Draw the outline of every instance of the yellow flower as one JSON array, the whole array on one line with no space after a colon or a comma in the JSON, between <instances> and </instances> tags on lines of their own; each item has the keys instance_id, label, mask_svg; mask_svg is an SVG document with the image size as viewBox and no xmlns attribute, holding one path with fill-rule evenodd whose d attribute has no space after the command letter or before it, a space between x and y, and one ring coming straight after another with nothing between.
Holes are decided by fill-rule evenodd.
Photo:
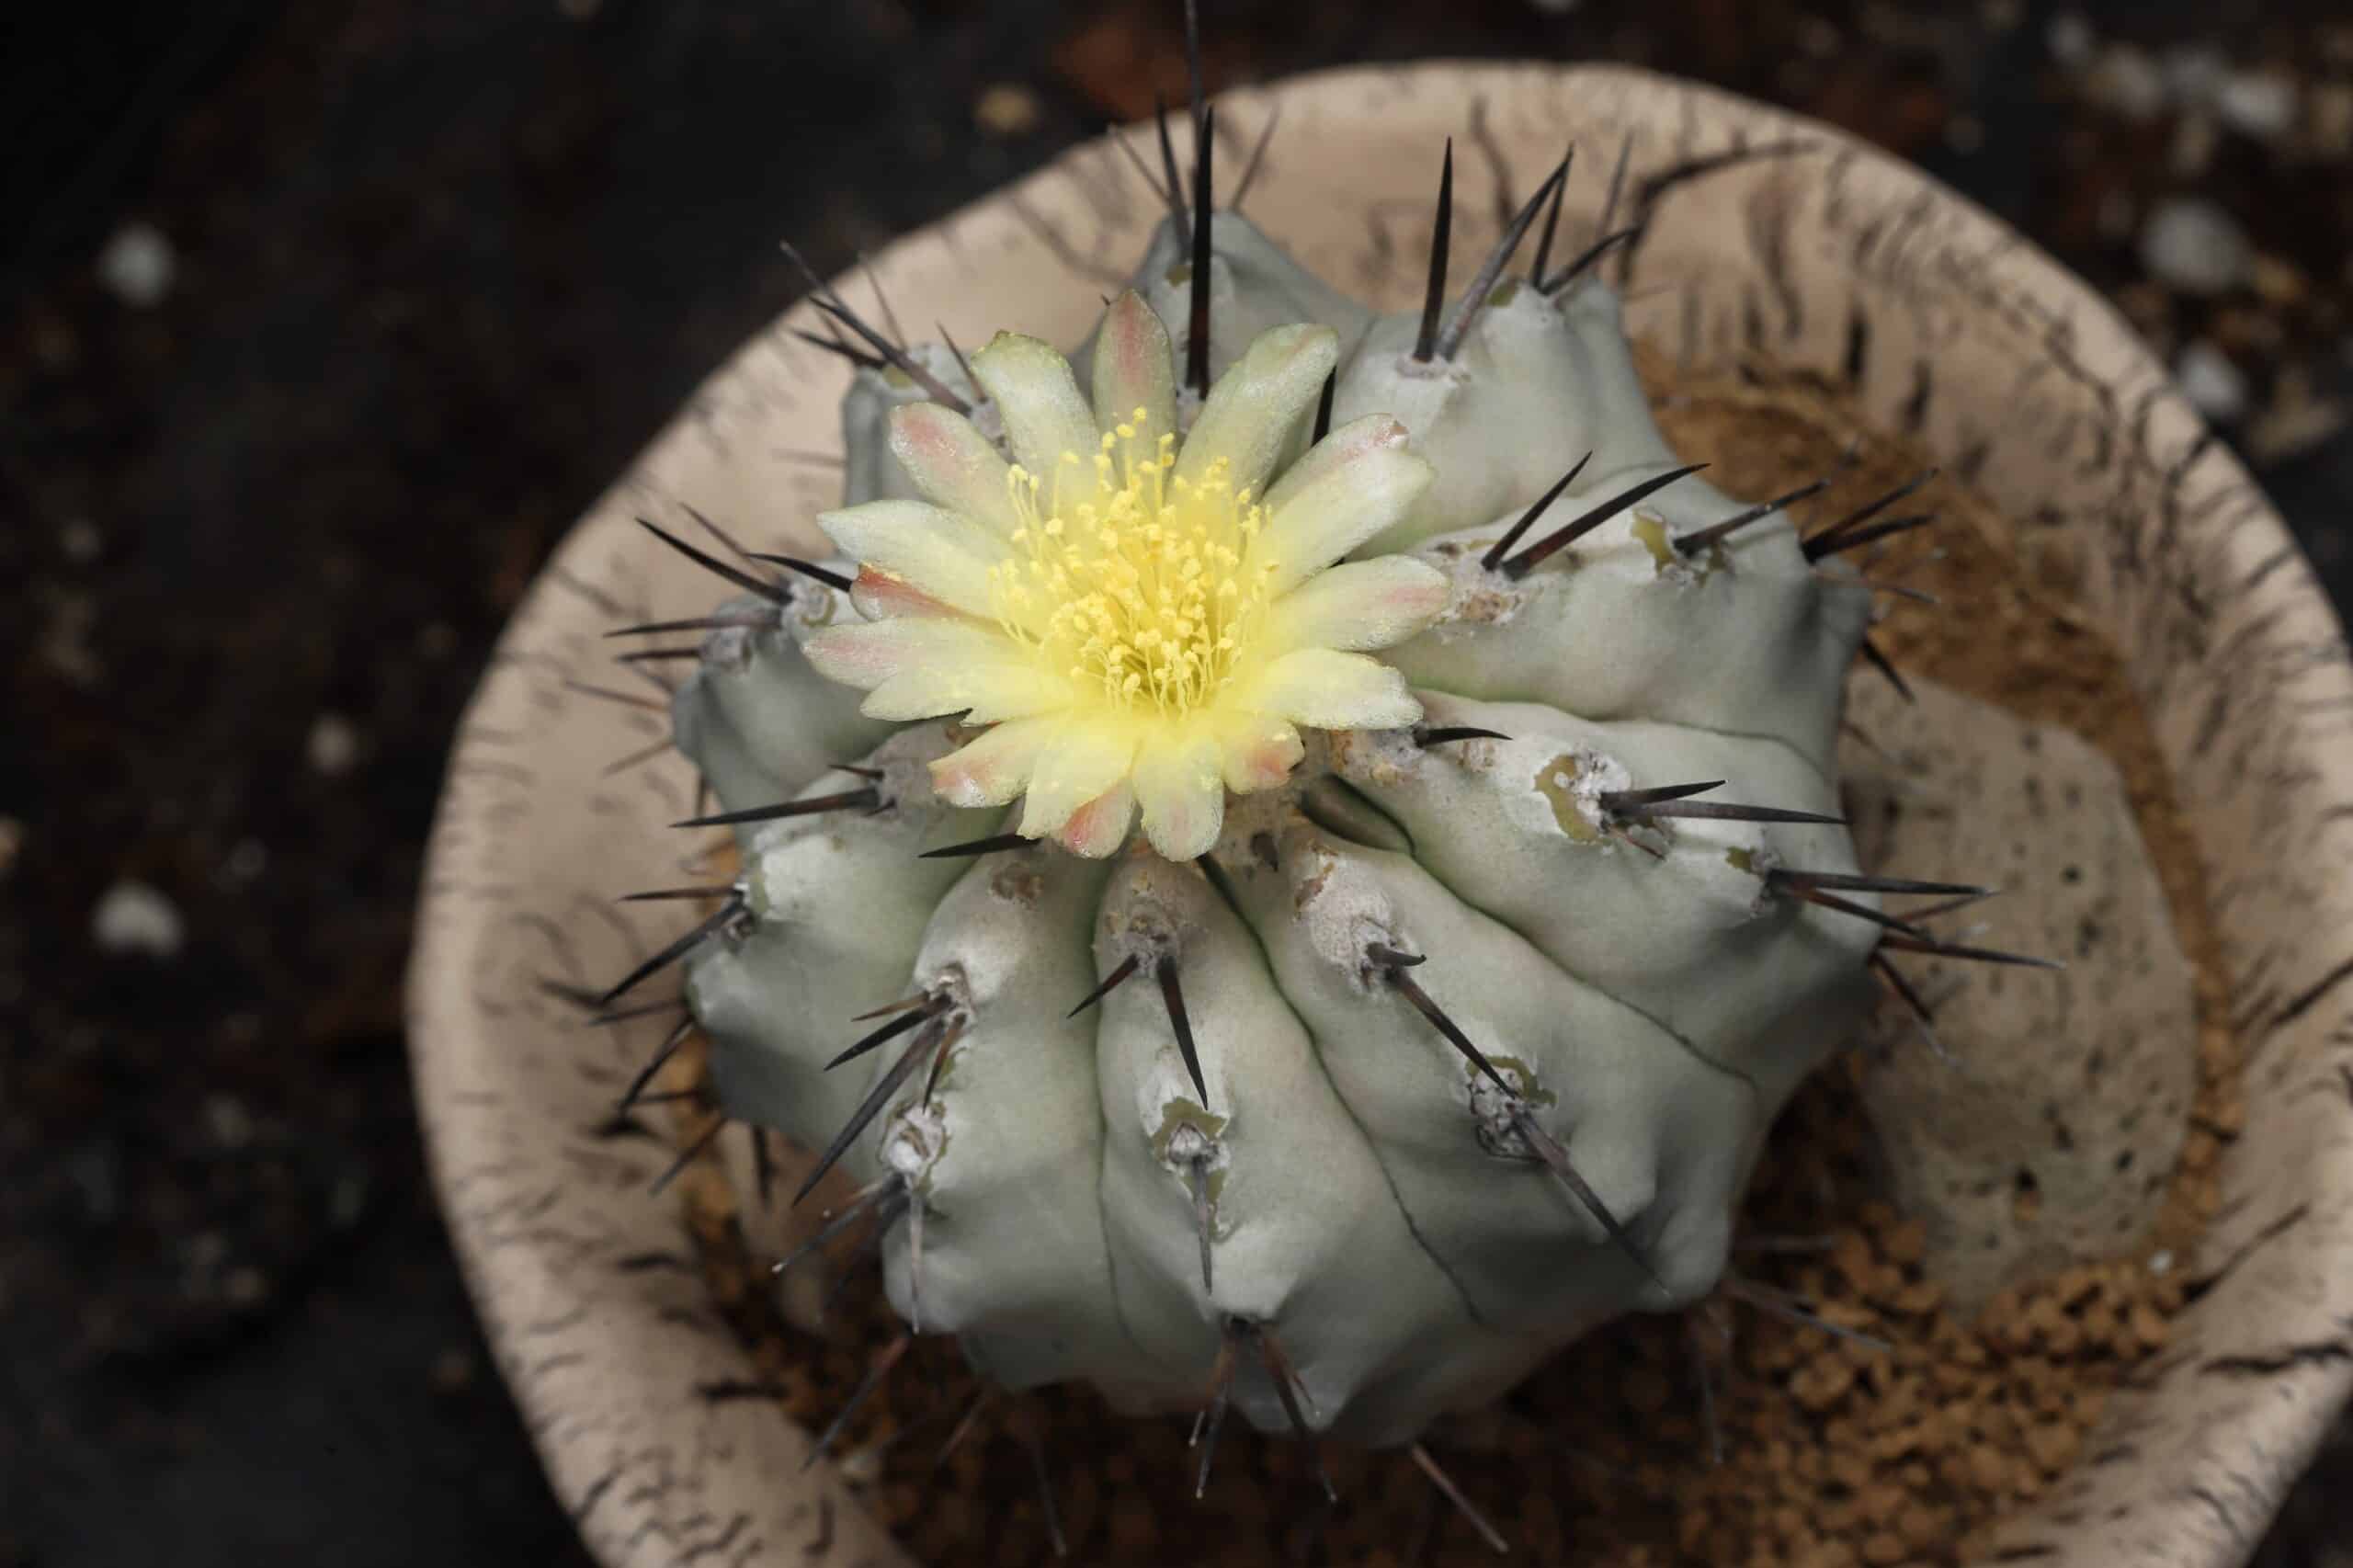
<instances>
[{"instance_id":1,"label":"yellow flower","mask_svg":"<svg viewBox=\"0 0 2353 1568\"><path fill-rule=\"evenodd\" d=\"M1445 607L1449 588L1436 569L1402 556L1334 564L1402 516L1432 476L1394 418L1373 415L1336 430L1278 475L1336 360L1336 335L1321 325L1283 326L1260 335L1213 387L1181 441L1170 338L1156 314L1131 292L1112 305L1097 340L1091 408L1065 359L1044 342L1005 333L974 358L973 371L1002 418L1013 462L965 418L936 403L906 404L892 415L892 448L926 502L883 500L825 514L819 522L860 571L852 597L868 622L826 628L807 647L820 671L867 691L866 714L900 722L957 714L988 731L931 767L936 790L951 803L975 808L1025 799L1018 831L1096 857L1117 850L1139 809L1152 847L1175 860L1203 854L1220 834L1226 796L1279 785L1303 755L1298 728L1391 728L1417 722L1421 711L1397 671L1364 654L1418 632Z\"/></svg>"}]
</instances>

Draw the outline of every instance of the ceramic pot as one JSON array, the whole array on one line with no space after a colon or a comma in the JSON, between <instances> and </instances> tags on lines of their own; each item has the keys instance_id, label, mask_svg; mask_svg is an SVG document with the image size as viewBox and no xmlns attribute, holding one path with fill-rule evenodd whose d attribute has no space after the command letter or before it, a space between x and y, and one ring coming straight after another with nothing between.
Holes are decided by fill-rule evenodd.
<instances>
[{"instance_id":1,"label":"ceramic pot","mask_svg":"<svg viewBox=\"0 0 2353 1568\"><path fill-rule=\"evenodd\" d=\"M1807 153L1758 158L1660 197L1630 270L1629 325L1686 363L1758 354L1840 385L1861 422L1921 442L1992 500L2032 571L2061 576L2123 658L2198 839L2247 1059L2246 1119L2171 1347L2112 1400L2078 1470L2002 1528L1998 1561L2129 1565L2236 1563L2249 1551L2353 1384L2353 892L2336 866L2353 800L2353 677L2337 621L2276 514L2109 306L2012 232L1915 170L1828 129L1703 88L1627 69L1438 65L1328 74L1221 99L1221 121L1255 130L1279 100L1284 122L1248 207L1311 269L1389 308L1418 297L1433 148L1482 108L1493 157L1525 193L1570 142L1606 150L1635 132L1635 175L1708 152L1804 140ZM615 891L675 883L693 776L676 755L607 778L605 767L667 733L663 716L583 696L565 680L612 681L601 633L619 621L698 614L716 598L710 580L632 527L631 516L692 506L778 545L838 497L839 472L795 454L837 449L844 367L785 335L796 310L722 366L568 537L516 615L460 727L433 839L410 985L410 1043L434 1175L481 1314L560 1495L598 1559L617 1568L685 1561L703 1548L735 1564L888 1564L905 1561L825 1464L801 1471L810 1440L767 1401L708 1396L753 1374L697 1268L676 1192L649 1192L667 1149L593 1135L647 1039L585 1030L540 981L608 982L682 926L676 906L613 904ZM1142 246L1157 209L1114 150L1097 142L879 256L885 290L972 343L1003 325L1075 344ZM1482 201L1495 170L1474 151L1461 171ZM1600 181L1577 186L1589 217Z\"/></svg>"}]
</instances>

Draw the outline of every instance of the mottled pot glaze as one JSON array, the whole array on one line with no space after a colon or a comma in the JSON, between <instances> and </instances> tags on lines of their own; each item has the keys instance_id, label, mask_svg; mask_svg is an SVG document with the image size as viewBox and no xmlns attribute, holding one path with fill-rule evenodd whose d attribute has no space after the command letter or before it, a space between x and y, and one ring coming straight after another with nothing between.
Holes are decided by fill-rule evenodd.
<instances>
[{"instance_id":1,"label":"mottled pot glaze","mask_svg":"<svg viewBox=\"0 0 2353 1568\"><path fill-rule=\"evenodd\" d=\"M2122 653L2199 838L2248 1061L2247 1119L2172 1347L2110 1403L2081 1470L2003 1527L2000 1559L2076 1564L2229 1564L2245 1557L2353 1381L2353 881L2336 870L2353 793L2353 675L2337 622L2275 513L2109 308L2018 236L1918 173L1832 131L1708 90L1625 69L1434 65L1325 74L1221 100L1221 120L1254 129L1279 100L1285 121L1249 207L1308 267L1388 309L1418 291L1431 149L1482 106L1494 167L1466 158L1461 180L1477 211L1499 176L1525 193L1573 139L1599 149L1634 132L1634 176L1735 146L1808 145L1647 193L1651 225L1626 260L1629 325L1657 348L1700 367L1755 353L1843 385L1862 421L1927 444L2012 519L2005 548L2062 582ZM786 335L800 311L745 345L582 520L519 609L460 731L432 846L410 987L411 1048L436 1176L483 1321L562 1496L597 1556L617 1568L710 1554L733 1563L886 1564L904 1559L824 1465L801 1471L810 1439L765 1401L710 1401L700 1391L750 1377L749 1360L710 1301L675 1194L649 1191L664 1151L591 1136L647 1040L585 1034L541 981L607 982L679 927L675 908L613 905L615 890L676 883L680 848L659 826L688 813L693 776L676 756L606 778L607 764L665 737L663 716L580 696L565 681L606 679L601 633L620 620L701 613L710 584L630 523L687 508L803 545L842 476L795 453L837 448L844 367ZM879 256L883 285L970 342L1005 326L1074 343L1143 246L1158 211L1117 152L1097 143ZM1591 219L1600 180L1574 187L1570 211Z\"/></svg>"}]
</instances>

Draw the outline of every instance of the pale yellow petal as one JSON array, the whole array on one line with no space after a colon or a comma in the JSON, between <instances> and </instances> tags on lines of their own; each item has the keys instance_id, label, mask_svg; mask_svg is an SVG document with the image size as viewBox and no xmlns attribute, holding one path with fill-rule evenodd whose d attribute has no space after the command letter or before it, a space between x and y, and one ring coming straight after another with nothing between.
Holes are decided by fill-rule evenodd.
<instances>
[{"instance_id":1,"label":"pale yellow petal","mask_svg":"<svg viewBox=\"0 0 2353 1568\"><path fill-rule=\"evenodd\" d=\"M1087 858L1103 858L1117 851L1125 841L1134 814L1137 800L1133 789L1124 781L1080 807L1071 814L1055 838L1071 852Z\"/></svg>"},{"instance_id":2,"label":"pale yellow petal","mask_svg":"<svg viewBox=\"0 0 2353 1568\"><path fill-rule=\"evenodd\" d=\"M1368 415L1333 430L1288 468L1266 491L1262 501L1270 514L1279 510L1307 485L1373 449L1404 449L1410 439L1408 429L1401 421L1387 414Z\"/></svg>"},{"instance_id":3,"label":"pale yellow petal","mask_svg":"<svg viewBox=\"0 0 2353 1568\"><path fill-rule=\"evenodd\" d=\"M1235 794L1247 794L1279 786L1287 780L1304 755L1304 746L1296 727L1289 722L1261 713L1252 713L1227 727L1222 736L1222 771L1227 788Z\"/></svg>"},{"instance_id":4,"label":"pale yellow petal","mask_svg":"<svg viewBox=\"0 0 2353 1568\"><path fill-rule=\"evenodd\" d=\"M953 664L933 663L900 673L873 688L859 709L868 718L899 721L961 714L973 724L993 723L1061 710L1070 706L1072 693L1068 681L1041 671L1030 658L1008 651L994 660Z\"/></svg>"},{"instance_id":5,"label":"pale yellow petal","mask_svg":"<svg viewBox=\"0 0 2353 1568\"><path fill-rule=\"evenodd\" d=\"M1273 605L1265 635L1270 652L1317 646L1360 653L1390 647L1423 631L1446 608L1451 593L1448 577L1426 562L1407 556L1394 555L1342 563L1311 578Z\"/></svg>"},{"instance_id":6,"label":"pale yellow petal","mask_svg":"<svg viewBox=\"0 0 2353 1568\"><path fill-rule=\"evenodd\" d=\"M1045 837L1060 832L1078 808L1126 780L1135 753L1135 736L1132 728L1123 722L1067 722L1058 735L1044 748L1034 766L1018 831L1030 837Z\"/></svg>"},{"instance_id":7,"label":"pale yellow petal","mask_svg":"<svg viewBox=\"0 0 2353 1568\"><path fill-rule=\"evenodd\" d=\"M1198 483L1220 457L1228 460L1228 480L1235 489L1261 490L1288 440L1314 404L1337 358L1337 335L1330 327L1300 323L1262 333L1213 386L1185 440L1176 470L1176 477Z\"/></svg>"},{"instance_id":8,"label":"pale yellow petal","mask_svg":"<svg viewBox=\"0 0 2353 1568\"><path fill-rule=\"evenodd\" d=\"M1137 408L1144 411L1143 437L1148 445L1161 434L1175 431L1176 407L1173 354L1169 334L1160 317L1131 290L1113 301L1099 328L1092 369L1095 417L1099 431L1110 431L1133 419Z\"/></svg>"},{"instance_id":9,"label":"pale yellow petal","mask_svg":"<svg viewBox=\"0 0 2353 1568\"><path fill-rule=\"evenodd\" d=\"M1097 432L1093 416L1064 356L1041 340L1015 334L1000 333L972 358L973 373L996 406L1016 460L1041 483L1041 503L1051 502L1056 473L1066 453L1086 465L1086 483L1093 484L1092 460L1097 446Z\"/></svg>"},{"instance_id":10,"label":"pale yellow petal","mask_svg":"<svg viewBox=\"0 0 2353 1568\"><path fill-rule=\"evenodd\" d=\"M988 569L1001 558L1001 549L979 526L935 506L912 500L893 499L877 501L822 514L817 522L847 558L902 578L923 592L960 610L983 617L993 614Z\"/></svg>"},{"instance_id":11,"label":"pale yellow petal","mask_svg":"<svg viewBox=\"0 0 2353 1568\"><path fill-rule=\"evenodd\" d=\"M813 667L827 677L868 691L900 675L932 665L1001 662L1011 646L1002 635L990 627L961 619L903 618L869 623L847 623L825 627L809 635L803 648Z\"/></svg>"},{"instance_id":12,"label":"pale yellow petal","mask_svg":"<svg viewBox=\"0 0 2353 1568\"><path fill-rule=\"evenodd\" d=\"M1271 562L1268 592L1280 595L1332 563L1403 517L1432 479L1431 466L1416 455L1389 448L1370 448L1336 465L1292 494L1252 546L1251 569Z\"/></svg>"},{"instance_id":13,"label":"pale yellow petal","mask_svg":"<svg viewBox=\"0 0 2353 1568\"><path fill-rule=\"evenodd\" d=\"M1417 722L1423 712L1399 671L1366 655L1317 648L1294 651L1274 661L1260 676L1246 699L1250 707L1313 728L1390 729Z\"/></svg>"},{"instance_id":14,"label":"pale yellow petal","mask_svg":"<svg viewBox=\"0 0 2353 1568\"><path fill-rule=\"evenodd\" d=\"M922 495L939 506L976 521L1001 535L1008 535L1019 526L1008 486L1009 466L992 443L964 415L928 401L900 405L890 415L890 444L892 451Z\"/></svg>"},{"instance_id":15,"label":"pale yellow petal","mask_svg":"<svg viewBox=\"0 0 2353 1568\"><path fill-rule=\"evenodd\" d=\"M1006 805L1028 787L1036 760L1061 728L1058 717L1020 719L995 725L960 749L928 765L934 792L945 802L963 809Z\"/></svg>"},{"instance_id":16,"label":"pale yellow petal","mask_svg":"<svg viewBox=\"0 0 2353 1568\"><path fill-rule=\"evenodd\" d=\"M1206 853L1215 842L1222 824L1224 785L1220 747L1209 727L1197 725L1150 736L1139 750L1133 778L1146 835L1156 852L1173 861L1188 861Z\"/></svg>"}]
</instances>

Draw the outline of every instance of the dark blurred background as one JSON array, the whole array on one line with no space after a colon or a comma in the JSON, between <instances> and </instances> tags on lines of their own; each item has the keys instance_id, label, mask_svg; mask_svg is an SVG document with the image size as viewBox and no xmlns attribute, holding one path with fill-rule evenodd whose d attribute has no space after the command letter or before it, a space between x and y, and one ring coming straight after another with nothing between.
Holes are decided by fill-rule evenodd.
<instances>
[{"instance_id":1,"label":"dark blurred background","mask_svg":"<svg viewBox=\"0 0 2353 1568\"><path fill-rule=\"evenodd\" d=\"M1034 0L390 0L96 4L14 7L0 27L0 675L9 703L0 739L0 1565L582 1562L483 1348L423 1177L402 1046L399 988L422 847L453 722L510 607L564 528L725 353L795 294L775 241L793 236L824 270L998 186L1184 83L1174 0L1090 6ZM1213 86L1339 62L1440 55L1631 60L1717 83L1835 121L1920 163L2004 216L2112 296L2269 486L2342 604L2353 487L2353 17L2340 5L1840 3L1836 0L1295 0L1262 6L1203 0ZM2266 1548L2273 1568L2353 1549L2343 1444Z\"/></svg>"}]
</instances>

